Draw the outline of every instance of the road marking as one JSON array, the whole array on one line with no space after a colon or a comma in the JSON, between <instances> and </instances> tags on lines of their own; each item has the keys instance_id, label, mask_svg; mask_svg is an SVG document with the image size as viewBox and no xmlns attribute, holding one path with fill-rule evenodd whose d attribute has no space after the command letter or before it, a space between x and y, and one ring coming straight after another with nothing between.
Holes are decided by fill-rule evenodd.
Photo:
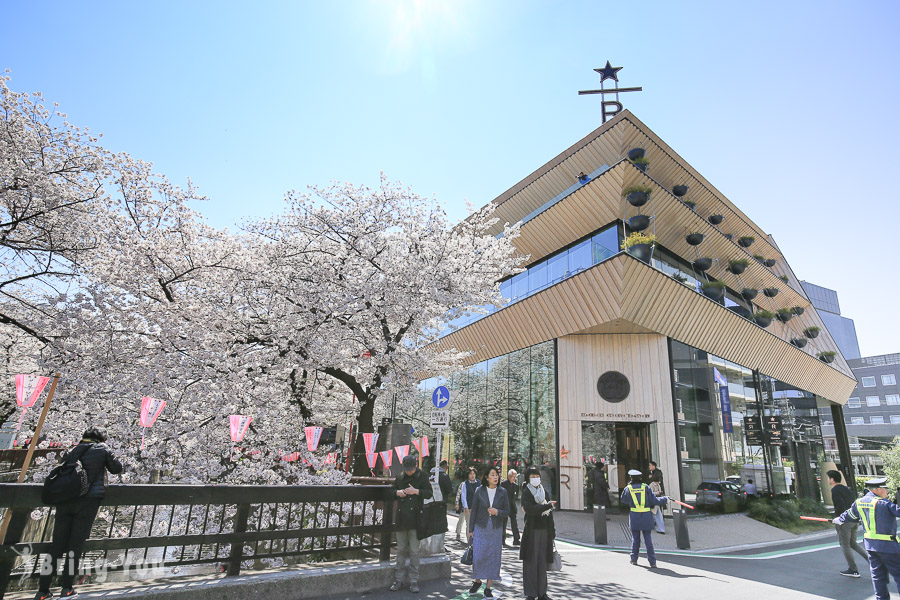
<instances>
[{"instance_id":1,"label":"road marking","mask_svg":"<svg viewBox=\"0 0 900 600\"><path fill-rule=\"evenodd\" d=\"M699 552L694 552L671 550L655 550L656 555L667 555L706 558L741 560L765 560L821 551L839 547L839 542L830 543L807 546L786 550L778 550L745 556L710 554ZM597 548L586 546L571 542L556 542L561 546L567 545L579 548L575 550L568 550L562 553L564 558L566 554L575 553L585 553L597 551L606 551L620 553L629 553L630 549L609 547Z\"/></svg>"}]
</instances>

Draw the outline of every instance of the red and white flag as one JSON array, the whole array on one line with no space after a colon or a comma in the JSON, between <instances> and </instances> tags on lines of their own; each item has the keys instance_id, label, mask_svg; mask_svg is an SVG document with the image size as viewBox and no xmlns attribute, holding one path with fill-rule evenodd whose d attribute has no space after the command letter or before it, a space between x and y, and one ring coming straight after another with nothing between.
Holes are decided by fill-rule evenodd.
<instances>
[{"instance_id":1,"label":"red and white flag","mask_svg":"<svg viewBox=\"0 0 900 600\"><path fill-rule=\"evenodd\" d=\"M421 438L413 440L413 443L421 456L429 456L428 436L424 436Z\"/></svg>"},{"instance_id":2,"label":"red and white flag","mask_svg":"<svg viewBox=\"0 0 900 600\"><path fill-rule=\"evenodd\" d=\"M310 452L314 452L317 448L324 428L320 427L309 426L304 428L305 432L308 449Z\"/></svg>"},{"instance_id":3,"label":"red and white flag","mask_svg":"<svg viewBox=\"0 0 900 600\"><path fill-rule=\"evenodd\" d=\"M230 432L231 440L235 443L241 442L243 439L252 420L252 416L242 415L230 415Z\"/></svg>"},{"instance_id":4,"label":"red and white flag","mask_svg":"<svg viewBox=\"0 0 900 600\"><path fill-rule=\"evenodd\" d=\"M408 455L409 451L409 445L401 445L403 446L398 446L394 448L399 460L402 461L404 457Z\"/></svg>"},{"instance_id":5,"label":"red and white flag","mask_svg":"<svg viewBox=\"0 0 900 600\"><path fill-rule=\"evenodd\" d=\"M388 468L391 467L393 451L389 449L379 452L379 453L385 466Z\"/></svg>"},{"instance_id":6,"label":"red and white flag","mask_svg":"<svg viewBox=\"0 0 900 600\"><path fill-rule=\"evenodd\" d=\"M325 463L326 465L336 461L336 453L332 452L333 453L328 453Z\"/></svg>"},{"instance_id":7,"label":"red and white flag","mask_svg":"<svg viewBox=\"0 0 900 600\"><path fill-rule=\"evenodd\" d=\"M16 395L17 405L22 409L16 430L20 430L26 410L34 405L45 387L51 378L41 376L21 374L15 375Z\"/></svg>"},{"instance_id":8,"label":"red and white flag","mask_svg":"<svg viewBox=\"0 0 900 600\"><path fill-rule=\"evenodd\" d=\"M292 452L282 455L282 457L281 457L283 461L292 462L297 461L300 456L300 452Z\"/></svg>"},{"instance_id":9,"label":"red and white flag","mask_svg":"<svg viewBox=\"0 0 900 600\"><path fill-rule=\"evenodd\" d=\"M379 436L379 434L375 433L363 433L363 436L366 454L370 454L374 452Z\"/></svg>"},{"instance_id":10,"label":"red and white flag","mask_svg":"<svg viewBox=\"0 0 900 600\"><path fill-rule=\"evenodd\" d=\"M367 460L369 468L374 470L377 459L377 455L374 453L368 453L367 452L366 457Z\"/></svg>"},{"instance_id":11,"label":"red and white flag","mask_svg":"<svg viewBox=\"0 0 900 600\"><path fill-rule=\"evenodd\" d=\"M141 449L144 449L144 436L147 428L153 425L161 413L167 403L163 400L156 399L149 397L143 397L141 403L140 423L142 427L142 436Z\"/></svg>"}]
</instances>

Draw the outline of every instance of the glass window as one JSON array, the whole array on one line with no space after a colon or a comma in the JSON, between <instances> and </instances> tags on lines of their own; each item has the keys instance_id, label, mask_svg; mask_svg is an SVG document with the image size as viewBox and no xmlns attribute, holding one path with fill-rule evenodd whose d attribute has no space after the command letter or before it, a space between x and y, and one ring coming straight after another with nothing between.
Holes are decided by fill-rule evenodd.
<instances>
[{"instance_id":1,"label":"glass window","mask_svg":"<svg viewBox=\"0 0 900 600\"><path fill-rule=\"evenodd\" d=\"M847 404L847 408L860 408L861 406L860 400L857 396L856 398L849 398Z\"/></svg>"},{"instance_id":2,"label":"glass window","mask_svg":"<svg viewBox=\"0 0 900 600\"><path fill-rule=\"evenodd\" d=\"M525 271L512 278L512 291L514 300L524 298L528 292L528 272Z\"/></svg>"},{"instance_id":3,"label":"glass window","mask_svg":"<svg viewBox=\"0 0 900 600\"><path fill-rule=\"evenodd\" d=\"M876 383L875 382L875 377L873 376L871 377L863 377L862 379L862 383L863 387L867 388L871 387L875 387Z\"/></svg>"},{"instance_id":4,"label":"glass window","mask_svg":"<svg viewBox=\"0 0 900 600\"><path fill-rule=\"evenodd\" d=\"M889 394L885 396L886 404L889 405L900 405L900 395L896 394Z\"/></svg>"},{"instance_id":5,"label":"glass window","mask_svg":"<svg viewBox=\"0 0 900 600\"><path fill-rule=\"evenodd\" d=\"M881 377L882 381L882 385L896 385L895 376L894 374L890 374L886 375L882 375Z\"/></svg>"},{"instance_id":6,"label":"glass window","mask_svg":"<svg viewBox=\"0 0 900 600\"><path fill-rule=\"evenodd\" d=\"M829 420L825 420L824 422L823 420L823 426L833 426L833 421Z\"/></svg>"},{"instance_id":7,"label":"glass window","mask_svg":"<svg viewBox=\"0 0 900 600\"><path fill-rule=\"evenodd\" d=\"M866 399L866 405L869 407L875 407L880 406L880 397L878 396L867 396Z\"/></svg>"},{"instance_id":8,"label":"glass window","mask_svg":"<svg viewBox=\"0 0 900 600\"><path fill-rule=\"evenodd\" d=\"M851 424L854 425L860 425L865 424L864 418L862 417L852 417L851 420Z\"/></svg>"},{"instance_id":9,"label":"glass window","mask_svg":"<svg viewBox=\"0 0 900 600\"><path fill-rule=\"evenodd\" d=\"M891 414L890 419L891 424L900 424L900 415L892 415Z\"/></svg>"},{"instance_id":10,"label":"glass window","mask_svg":"<svg viewBox=\"0 0 900 600\"><path fill-rule=\"evenodd\" d=\"M568 269L571 274L575 274L581 270L589 268L593 264L592 257L591 243L589 239L568 250Z\"/></svg>"},{"instance_id":11,"label":"glass window","mask_svg":"<svg viewBox=\"0 0 900 600\"><path fill-rule=\"evenodd\" d=\"M551 257L548 261L548 279L550 283L556 283L566 277L566 273L568 269L567 258L567 252L562 252L554 257Z\"/></svg>"},{"instance_id":12,"label":"glass window","mask_svg":"<svg viewBox=\"0 0 900 600\"><path fill-rule=\"evenodd\" d=\"M876 415L871 417L871 424L884 424L884 418L885 417Z\"/></svg>"},{"instance_id":13,"label":"glass window","mask_svg":"<svg viewBox=\"0 0 900 600\"><path fill-rule=\"evenodd\" d=\"M595 264L607 259L618 252L618 227L610 227L610 228L597 234L592 237L592 248L593 260Z\"/></svg>"},{"instance_id":14,"label":"glass window","mask_svg":"<svg viewBox=\"0 0 900 600\"><path fill-rule=\"evenodd\" d=\"M500 292L503 297L508 300L511 299L512 289L512 279L507 279L500 284Z\"/></svg>"},{"instance_id":15,"label":"glass window","mask_svg":"<svg viewBox=\"0 0 900 600\"><path fill-rule=\"evenodd\" d=\"M533 293L539 291L547 286L548 280L548 269L546 261L534 266L528 270L529 278L529 293Z\"/></svg>"}]
</instances>

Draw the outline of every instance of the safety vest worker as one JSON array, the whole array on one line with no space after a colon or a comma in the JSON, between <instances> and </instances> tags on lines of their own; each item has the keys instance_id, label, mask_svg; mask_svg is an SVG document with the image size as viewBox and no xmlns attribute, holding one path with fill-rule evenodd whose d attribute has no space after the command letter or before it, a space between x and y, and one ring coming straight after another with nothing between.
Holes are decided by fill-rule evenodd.
<instances>
[{"instance_id":1,"label":"safety vest worker","mask_svg":"<svg viewBox=\"0 0 900 600\"><path fill-rule=\"evenodd\" d=\"M656 559L655 552L651 537L651 533L655 526L655 520L651 512L652 507L666 505L668 500L665 496L656 497L650 488L642 482L642 472L635 470L631 470L627 473L631 478L631 482L623 491L621 497L621 503L630 508L629 523L632 534L632 541L631 564L636 565L640 551L641 541L641 536L643 536L647 549L647 555L651 567L656 568Z\"/></svg>"}]
</instances>

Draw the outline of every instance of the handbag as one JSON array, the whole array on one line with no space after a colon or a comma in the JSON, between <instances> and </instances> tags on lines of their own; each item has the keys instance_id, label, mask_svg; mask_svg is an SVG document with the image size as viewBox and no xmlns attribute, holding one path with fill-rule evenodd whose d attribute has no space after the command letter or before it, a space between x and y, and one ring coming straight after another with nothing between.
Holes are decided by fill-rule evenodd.
<instances>
[{"instance_id":1,"label":"handbag","mask_svg":"<svg viewBox=\"0 0 900 600\"><path fill-rule=\"evenodd\" d=\"M474 554L472 545L469 545L464 552L460 559L460 563L463 565L473 565L474 560L473 554Z\"/></svg>"},{"instance_id":2,"label":"handbag","mask_svg":"<svg viewBox=\"0 0 900 600\"><path fill-rule=\"evenodd\" d=\"M552 556L552 560L548 563L547 571L562 571L562 563L560 554L557 552L554 541Z\"/></svg>"}]
</instances>

